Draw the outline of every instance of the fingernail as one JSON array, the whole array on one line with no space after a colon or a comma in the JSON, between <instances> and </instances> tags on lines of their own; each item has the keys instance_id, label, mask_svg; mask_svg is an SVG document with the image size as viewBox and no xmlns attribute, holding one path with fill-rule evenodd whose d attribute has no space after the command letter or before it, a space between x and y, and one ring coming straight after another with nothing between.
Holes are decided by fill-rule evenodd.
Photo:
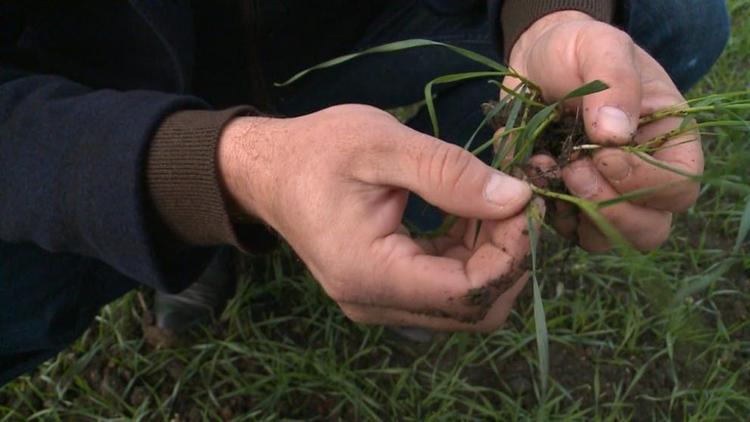
<instances>
[{"instance_id":1,"label":"fingernail","mask_svg":"<svg viewBox=\"0 0 750 422\"><path fill-rule=\"evenodd\" d=\"M497 172L492 174L484 189L484 196L488 201L501 207L515 200L519 197L528 195L529 187L523 182L515 178L509 176L502 173Z\"/></svg>"},{"instance_id":2,"label":"fingernail","mask_svg":"<svg viewBox=\"0 0 750 422\"><path fill-rule=\"evenodd\" d=\"M597 172L592 167L591 162L574 162L570 167L571 175L566 182L570 191L575 195L584 199L588 199L596 195L599 189L599 184Z\"/></svg>"},{"instance_id":3,"label":"fingernail","mask_svg":"<svg viewBox=\"0 0 750 422\"><path fill-rule=\"evenodd\" d=\"M631 137L633 133L633 128L629 117L624 111L618 108L610 106L604 106L599 109L597 119L599 129L606 132L623 137Z\"/></svg>"},{"instance_id":4,"label":"fingernail","mask_svg":"<svg viewBox=\"0 0 750 422\"><path fill-rule=\"evenodd\" d=\"M597 167L602 174L611 182L615 183L619 183L626 179L632 172L632 167L625 158L618 154L608 154L597 158Z\"/></svg>"}]
</instances>

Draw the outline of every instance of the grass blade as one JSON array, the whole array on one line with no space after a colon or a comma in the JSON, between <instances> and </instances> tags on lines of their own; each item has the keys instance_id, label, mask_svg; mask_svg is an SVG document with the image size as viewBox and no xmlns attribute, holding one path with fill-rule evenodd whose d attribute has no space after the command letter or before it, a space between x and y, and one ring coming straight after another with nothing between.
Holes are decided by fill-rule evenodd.
<instances>
[{"instance_id":1,"label":"grass blade","mask_svg":"<svg viewBox=\"0 0 750 422\"><path fill-rule=\"evenodd\" d=\"M558 104L553 104L546 107L534 115L529 121L525 128L518 137L516 144L521 146L516 152L512 161L511 165L522 163L526 161L527 157L531 155L535 141L544 130L550 122L556 118L556 112L558 108Z\"/></svg>"},{"instance_id":2,"label":"grass blade","mask_svg":"<svg viewBox=\"0 0 750 422\"><path fill-rule=\"evenodd\" d=\"M385 44L367 49L362 51L341 56L321 63L306 69L296 74L286 81L273 84L277 87L282 87L290 85L313 71L324 69L338 65L366 55L381 53L386 53L395 52L418 47L437 46L446 48L470 60L484 65L493 70L507 74L511 73L507 67L493 60L475 52L458 47L443 43L424 39L410 39Z\"/></svg>"},{"instance_id":3,"label":"grass blade","mask_svg":"<svg viewBox=\"0 0 750 422\"><path fill-rule=\"evenodd\" d=\"M694 281L688 283L677 291L673 299L673 303L676 304L682 303L687 297L697 293L705 289L722 276L736 263L736 259L729 259L713 265L706 273L700 276Z\"/></svg>"},{"instance_id":4,"label":"grass blade","mask_svg":"<svg viewBox=\"0 0 750 422\"><path fill-rule=\"evenodd\" d=\"M488 122L499 114L502 110L510 101L510 97L506 96L496 103L493 107L485 116L482 121L475 130L472 134L469 139L464 146L464 149L469 150L479 132L486 126Z\"/></svg>"},{"instance_id":5,"label":"grass blade","mask_svg":"<svg viewBox=\"0 0 750 422\"><path fill-rule=\"evenodd\" d=\"M675 181L662 184L656 186L643 188L628 192L613 198L596 202L597 209L601 210L601 209L615 205L620 203L637 199L650 195L654 193L682 183L682 181Z\"/></svg>"},{"instance_id":6,"label":"grass blade","mask_svg":"<svg viewBox=\"0 0 750 422\"><path fill-rule=\"evenodd\" d=\"M750 198L749 196L743 213L741 218L740 225L734 247L733 248L733 253L737 254L742 244L748 236L748 232L750 232Z\"/></svg>"},{"instance_id":7,"label":"grass blade","mask_svg":"<svg viewBox=\"0 0 750 422\"><path fill-rule=\"evenodd\" d=\"M661 169L665 170L670 171L679 175L695 181L701 181L701 175L692 174L678 168L676 168L654 158L647 154L637 151L633 151L634 154L644 161Z\"/></svg>"},{"instance_id":8,"label":"grass blade","mask_svg":"<svg viewBox=\"0 0 750 422\"><path fill-rule=\"evenodd\" d=\"M599 80L594 80L572 91L563 97L558 103L561 103L567 100L584 96L589 95L603 91L609 89L609 86L603 82Z\"/></svg>"},{"instance_id":9,"label":"grass blade","mask_svg":"<svg viewBox=\"0 0 750 422\"><path fill-rule=\"evenodd\" d=\"M384 110L390 114L397 118L400 122L406 124L418 114L425 105L427 101L421 100L414 103L388 109Z\"/></svg>"},{"instance_id":10,"label":"grass blade","mask_svg":"<svg viewBox=\"0 0 750 422\"><path fill-rule=\"evenodd\" d=\"M534 100L535 96L522 95L519 91L514 90L504 85L498 81L491 81L489 82L497 86L500 90L508 95L513 97L524 102L528 106L532 107L543 108L548 104L541 103ZM535 94L540 95L539 91L534 91L534 88L527 82L523 82L522 84L527 90L532 90Z\"/></svg>"},{"instance_id":11,"label":"grass blade","mask_svg":"<svg viewBox=\"0 0 750 422\"><path fill-rule=\"evenodd\" d=\"M533 204L527 212L527 227L529 234L532 263L531 275L533 284L533 307L537 348L539 364L542 401L545 401L547 392L549 375L549 338L543 302L537 276L537 249L539 233L537 227L532 220L535 218Z\"/></svg>"},{"instance_id":12,"label":"grass blade","mask_svg":"<svg viewBox=\"0 0 750 422\"><path fill-rule=\"evenodd\" d=\"M595 205L585 202L587 203L577 203L578 206L595 225L599 230L612 244L623 256L633 249L629 243L615 227L596 209Z\"/></svg>"},{"instance_id":13,"label":"grass blade","mask_svg":"<svg viewBox=\"0 0 750 422\"><path fill-rule=\"evenodd\" d=\"M484 151L488 148L493 145L494 141L494 136L475 149L470 152L474 155L478 155ZM525 128L524 126L520 126L512 129L506 129L500 133L500 138L514 133L519 132Z\"/></svg>"},{"instance_id":14,"label":"grass blade","mask_svg":"<svg viewBox=\"0 0 750 422\"><path fill-rule=\"evenodd\" d=\"M506 131L515 128L517 118L520 112L523 102L517 98L513 100L513 105L509 113L505 128L505 130L498 140L498 152L493 159L491 166L497 169L503 159L505 159L510 151L511 144L509 140L510 133ZM524 93L525 89L523 89Z\"/></svg>"},{"instance_id":15,"label":"grass blade","mask_svg":"<svg viewBox=\"0 0 750 422\"><path fill-rule=\"evenodd\" d=\"M572 204L576 206L588 216L597 227L620 252L624 255L631 251L632 247L612 224L598 211L599 203L594 202L570 195L551 191L537 187L532 184L530 186L533 192L544 197L558 199Z\"/></svg>"},{"instance_id":16,"label":"grass blade","mask_svg":"<svg viewBox=\"0 0 750 422\"><path fill-rule=\"evenodd\" d=\"M424 99L431 122L434 136L439 138L439 126L433 97L432 90L435 85L455 82L472 79L488 77L499 77L503 75L499 72L485 71L479 72L469 72L445 75L439 77L432 80L425 85L424 92Z\"/></svg>"}]
</instances>

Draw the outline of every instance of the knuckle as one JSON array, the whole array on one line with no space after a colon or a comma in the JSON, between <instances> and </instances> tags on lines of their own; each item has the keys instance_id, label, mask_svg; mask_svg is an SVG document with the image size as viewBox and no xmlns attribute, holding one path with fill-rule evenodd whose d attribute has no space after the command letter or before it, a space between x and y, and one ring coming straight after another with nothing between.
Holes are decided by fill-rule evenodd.
<instances>
[{"instance_id":1,"label":"knuckle","mask_svg":"<svg viewBox=\"0 0 750 422\"><path fill-rule=\"evenodd\" d=\"M587 28L586 36L591 40L596 40L597 44L615 43L619 46L627 45L630 46L634 44L632 38L626 32L606 23L597 21L598 22L592 22Z\"/></svg>"},{"instance_id":2,"label":"knuckle","mask_svg":"<svg viewBox=\"0 0 750 422\"><path fill-rule=\"evenodd\" d=\"M611 225L621 230L634 223L630 218L627 212L627 207L628 207L626 203L623 203L602 209L601 213ZM596 226L595 225L592 220L592 225Z\"/></svg>"},{"instance_id":3,"label":"knuckle","mask_svg":"<svg viewBox=\"0 0 750 422\"><path fill-rule=\"evenodd\" d=\"M426 167L423 172L429 181L436 185L453 189L459 192L462 184L467 180L468 174L471 170L474 158L470 153L454 145L445 143L440 143L437 147L432 150L424 163Z\"/></svg>"},{"instance_id":4,"label":"knuckle","mask_svg":"<svg viewBox=\"0 0 750 422\"><path fill-rule=\"evenodd\" d=\"M659 93L663 96L660 101L665 104L664 107L677 105L682 103L685 101L683 96L682 96L672 80L664 78L649 78L643 80L643 90L654 93Z\"/></svg>"},{"instance_id":5,"label":"knuckle","mask_svg":"<svg viewBox=\"0 0 750 422\"><path fill-rule=\"evenodd\" d=\"M696 203L700 194L700 184L696 182L686 182L685 192L682 197L682 201L683 201L678 209L679 212L685 211Z\"/></svg>"},{"instance_id":6,"label":"knuckle","mask_svg":"<svg viewBox=\"0 0 750 422\"><path fill-rule=\"evenodd\" d=\"M350 292L345 283L337 282L332 282L329 278L329 281L323 284L325 290L329 297L334 301L338 303L344 302L352 299Z\"/></svg>"},{"instance_id":7,"label":"knuckle","mask_svg":"<svg viewBox=\"0 0 750 422\"><path fill-rule=\"evenodd\" d=\"M339 125L343 124L347 126L356 128L364 133L370 133L385 121L393 122L398 120L394 116L385 111L373 106L362 104L342 104L332 106L321 111L325 115L332 121Z\"/></svg>"},{"instance_id":8,"label":"knuckle","mask_svg":"<svg viewBox=\"0 0 750 422\"><path fill-rule=\"evenodd\" d=\"M687 210L695 204L700 194L700 187L699 183L687 179L675 187L672 194L667 197L668 201L663 208L670 211L677 212L683 212Z\"/></svg>"},{"instance_id":9,"label":"knuckle","mask_svg":"<svg viewBox=\"0 0 750 422\"><path fill-rule=\"evenodd\" d=\"M672 213L664 213L662 217L648 233L648 235L640 237L641 241L635 246L640 250L646 252L656 249L662 245L668 240L671 230Z\"/></svg>"},{"instance_id":10,"label":"knuckle","mask_svg":"<svg viewBox=\"0 0 750 422\"><path fill-rule=\"evenodd\" d=\"M362 104L341 104L339 105L334 105L327 109L331 111L338 111L344 113L353 113L357 114L364 113L378 113L383 111L373 106Z\"/></svg>"},{"instance_id":11,"label":"knuckle","mask_svg":"<svg viewBox=\"0 0 750 422\"><path fill-rule=\"evenodd\" d=\"M634 43L630 35L623 31L617 28L607 25L610 29L607 36L611 37L611 40L619 45L626 46L630 48L634 47Z\"/></svg>"},{"instance_id":12,"label":"knuckle","mask_svg":"<svg viewBox=\"0 0 750 422\"><path fill-rule=\"evenodd\" d=\"M341 303L340 308L346 317L352 321L356 323L362 323L366 322L366 317L364 312L360 309L356 307L342 304Z\"/></svg>"}]
</instances>

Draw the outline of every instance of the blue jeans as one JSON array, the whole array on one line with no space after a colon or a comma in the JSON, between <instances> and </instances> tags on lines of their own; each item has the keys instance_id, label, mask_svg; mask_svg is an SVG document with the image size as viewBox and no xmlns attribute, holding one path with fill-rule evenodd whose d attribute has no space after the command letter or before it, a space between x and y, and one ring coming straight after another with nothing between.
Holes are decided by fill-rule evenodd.
<instances>
[{"instance_id":1,"label":"blue jeans","mask_svg":"<svg viewBox=\"0 0 750 422\"><path fill-rule=\"evenodd\" d=\"M101 307L132 289L136 284L95 259L69 254L52 254L30 244L11 244L0 241L0 385L52 357L78 337L85 330ZM389 108L413 103L421 99L424 84L436 76L479 69L476 65L443 49L430 47L394 53L369 56L328 70L317 72L288 89L275 91L277 110L288 115L298 115L336 104L354 102ZM681 90L687 90L705 74L719 56L727 40L729 27L726 7L723 0L631 0L628 33L666 68ZM422 8L418 0L389 2L371 21L370 25L353 45L343 46L339 54L401 39L424 38L451 43L500 60L488 36L488 26L482 9L472 15L440 16ZM475 81L441 89L436 103L444 140L462 144L482 119L479 104L497 96L497 88L482 81ZM433 227L440 221L439 213L428 211L415 199L407 209L407 218L425 228ZM281 80L303 67L291 53L288 58L268 65L274 80ZM415 129L430 133L430 124L426 113L420 112L409 124ZM491 133L485 132L478 139L487 139Z\"/></svg>"}]
</instances>

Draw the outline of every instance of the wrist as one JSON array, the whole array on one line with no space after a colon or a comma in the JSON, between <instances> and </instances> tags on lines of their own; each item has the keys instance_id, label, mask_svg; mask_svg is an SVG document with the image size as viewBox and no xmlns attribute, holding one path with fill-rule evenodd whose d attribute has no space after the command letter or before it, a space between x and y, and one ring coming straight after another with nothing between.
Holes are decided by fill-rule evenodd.
<instances>
[{"instance_id":1,"label":"wrist","mask_svg":"<svg viewBox=\"0 0 750 422\"><path fill-rule=\"evenodd\" d=\"M523 63L526 61L525 56L538 41L547 31L556 26L565 23L577 21L596 21L596 19L585 13L575 10L565 10L547 14L533 23L529 28L524 31L512 47L508 63L512 68L521 73L526 73L523 69Z\"/></svg>"},{"instance_id":2,"label":"wrist","mask_svg":"<svg viewBox=\"0 0 750 422\"><path fill-rule=\"evenodd\" d=\"M281 120L267 117L239 117L230 121L221 133L217 149L217 162L219 181L225 192L228 207L234 221L241 222L245 219L258 219L268 224L270 215L270 200L273 196L274 167L272 162L274 144L271 138L271 129Z\"/></svg>"}]
</instances>

